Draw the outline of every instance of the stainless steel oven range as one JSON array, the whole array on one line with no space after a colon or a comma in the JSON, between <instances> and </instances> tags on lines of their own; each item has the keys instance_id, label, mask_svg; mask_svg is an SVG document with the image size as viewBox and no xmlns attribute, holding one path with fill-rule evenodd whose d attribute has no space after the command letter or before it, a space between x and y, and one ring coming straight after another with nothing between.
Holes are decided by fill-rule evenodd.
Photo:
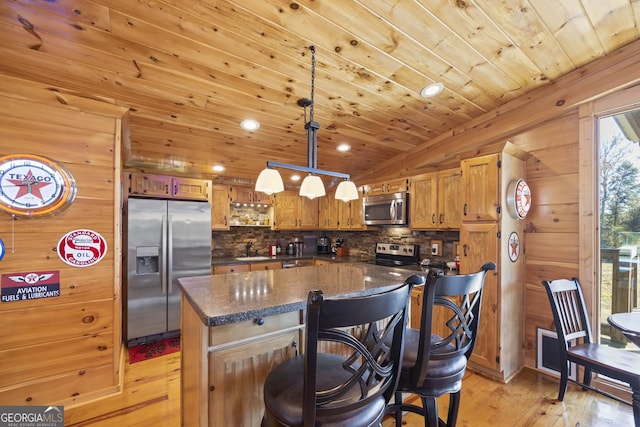
<instances>
[{"instance_id":1,"label":"stainless steel oven range","mask_svg":"<svg viewBox=\"0 0 640 427\"><path fill-rule=\"evenodd\" d=\"M374 264L386 266L405 268L409 269L420 270L420 245L413 244L376 243Z\"/></svg>"}]
</instances>

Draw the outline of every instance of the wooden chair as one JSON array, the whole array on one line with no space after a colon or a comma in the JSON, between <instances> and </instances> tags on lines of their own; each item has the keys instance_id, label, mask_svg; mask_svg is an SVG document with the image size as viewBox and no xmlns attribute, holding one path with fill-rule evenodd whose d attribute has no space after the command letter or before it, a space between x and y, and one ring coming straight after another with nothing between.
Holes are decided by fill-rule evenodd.
<instances>
[{"instance_id":1,"label":"wooden chair","mask_svg":"<svg viewBox=\"0 0 640 427\"><path fill-rule=\"evenodd\" d=\"M472 274L445 276L434 271L429 272L423 294L420 329L407 329L405 339L405 347L401 372L394 402L387 407L387 413L395 413L396 426L401 426L402 411L408 411L423 415L425 426L435 427L439 425L456 426L462 383L468 360L473 350L477 336L480 317L482 293L487 272L496 268L495 264L491 262L483 265L480 271ZM438 416L437 398L444 394L449 394L450 398L448 414L446 423ZM422 407L412 404L403 402L402 392L420 395ZM434 313L436 309L445 312L443 316L437 315L444 320L436 324ZM443 336L435 335L433 330L444 331Z\"/></svg>"},{"instance_id":2,"label":"wooden chair","mask_svg":"<svg viewBox=\"0 0 640 427\"><path fill-rule=\"evenodd\" d=\"M264 387L265 416L262 421L263 427L282 426L379 426L385 413L385 408L395 389L403 350L403 339L412 285L425 284L424 276L415 275L408 278L403 285L392 290L363 297L324 299L322 291L313 291L309 293L307 305L305 350L304 354L285 361L274 368L267 376Z\"/></svg>"},{"instance_id":3,"label":"wooden chair","mask_svg":"<svg viewBox=\"0 0 640 427\"><path fill-rule=\"evenodd\" d=\"M558 400L562 401L566 392L568 381L569 362L584 367L584 378L582 383L574 381L584 388L615 398L607 393L590 386L592 373L598 373L629 384L632 390L632 403L635 426L640 427L640 354L611 347L593 342L592 334L582 291L578 279L574 278L570 280L562 279L542 282L545 287L550 301L558 338L560 359L561 360L560 373L561 374Z\"/></svg>"}]
</instances>

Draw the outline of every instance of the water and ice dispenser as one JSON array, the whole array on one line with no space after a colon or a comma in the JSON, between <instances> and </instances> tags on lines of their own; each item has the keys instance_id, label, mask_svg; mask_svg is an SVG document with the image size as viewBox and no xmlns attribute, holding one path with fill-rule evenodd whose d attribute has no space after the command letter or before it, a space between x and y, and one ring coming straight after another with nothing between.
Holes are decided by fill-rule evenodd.
<instances>
[{"instance_id":1,"label":"water and ice dispenser","mask_svg":"<svg viewBox=\"0 0 640 427\"><path fill-rule=\"evenodd\" d=\"M160 265L159 263L160 249L158 246L142 246L140 247L136 247L136 274L140 275L145 274L158 274Z\"/></svg>"}]
</instances>

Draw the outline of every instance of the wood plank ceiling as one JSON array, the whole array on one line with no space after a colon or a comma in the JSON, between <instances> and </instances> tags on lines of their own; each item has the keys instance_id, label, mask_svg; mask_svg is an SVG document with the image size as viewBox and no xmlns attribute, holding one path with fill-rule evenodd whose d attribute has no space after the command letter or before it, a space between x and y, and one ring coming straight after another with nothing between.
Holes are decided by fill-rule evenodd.
<instances>
[{"instance_id":1,"label":"wood plank ceiling","mask_svg":"<svg viewBox=\"0 0 640 427\"><path fill-rule=\"evenodd\" d=\"M43 82L63 92L104 99L131 108L131 146L126 152L126 166L170 173L200 175L252 182L268 160L306 166L307 158L304 111L296 102L311 95L310 44L316 47L315 120L321 125L318 135L318 168L364 176L381 164L418 147L429 148L435 138L518 97L639 38L640 2L626 0L115 0L8 0L0 2L0 73ZM419 96L422 88L433 82L444 83L444 92L430 99ZM248 118L258 120L262 126L255 132L240 130L239 123ZM351 144L351 150L343 154L335 149L341 142ZM227 169L219 174L210 169L218 163ZM292 173L281 171L285 180Z\"/></svg>"}]
</instances>

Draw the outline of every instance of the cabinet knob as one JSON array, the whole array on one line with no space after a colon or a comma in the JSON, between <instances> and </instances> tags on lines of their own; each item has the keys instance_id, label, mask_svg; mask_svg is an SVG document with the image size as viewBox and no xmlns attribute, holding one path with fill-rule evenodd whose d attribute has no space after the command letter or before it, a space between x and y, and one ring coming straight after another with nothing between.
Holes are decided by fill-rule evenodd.
<instances>
[{"instance_id":1,"label":"cabinet knob","mask_svg":"<svg viewBox=\"0 0 640 427\"><path fill-rule=\"evenodd\" d=\"M255 318L255 323L260 326L264 325L265 321L264 318L257 318L256 320Z\"/></svg>"}]
</instances>

